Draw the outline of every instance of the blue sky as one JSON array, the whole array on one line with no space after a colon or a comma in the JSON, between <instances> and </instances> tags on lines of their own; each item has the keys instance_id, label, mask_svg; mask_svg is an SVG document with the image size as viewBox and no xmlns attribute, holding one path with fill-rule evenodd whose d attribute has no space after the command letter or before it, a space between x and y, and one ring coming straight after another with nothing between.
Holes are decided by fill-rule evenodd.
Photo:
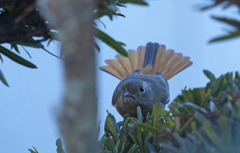
<instances>
[{"instance_id":1,"label":"blue sky","mask_svg":"<svg viewBox=\"0 0 240 153\"><path fill-rule=\"evenodd\" d=\"M100 28L117 40L126 43L126 49L137 49L138 46L143 45L150 41L166 45L167 49L173 49L177 52L181 52L185 56L189 56L193 62L193 65L175 76L169 80L170 92L170 97L172 101L181 91L186 85L188 88L203 87L208 81L201 70L206 69L214 73L217 77L229 71L239 71L238 63L240 58L239 43L239 39L219 43L207 44L211 38L224 34L223 28L229 29L230 27L212 20L209 15L216 14L222 14L225 16L237 16L239 12L234 6L223 12L221 8L219 7L209 11L201 12L196 9L201 4L206 4L208 1L198 0L193 1L191 0L160 0L158 1L151 1L149 6L128 5L128 8L122 8L121 11L127 18L117 17L112 22L106 17L100 19L107 25L106 29L99 23ZM26 48L32 56L31 60L22 48L21 55L32 62L37 65L38 69L30 69L17 64L4 57L4 62L0 67L8 81L10 88L0 84L0 128L1 132L0 141L1 146L0 152L28 152L27 149L34 145L38 149L39 153L50 152L56 152L55 141L60 135L54 115L60 104L63 96L63 80L62 61L39 49ZM100 53L96 52L96 58L97 62L96 69L97 79L98 113L98 120L102 120L101 128L107 115L106 110L112 113L118 121L123 119L111 105L112 94L120 80L100 71L97 67L105 65L104 60L109 59L113 59L117 53L103 43L99 42L101 49ZM59 55L60 43L51 44L47 49L55 54ZM6 44L5 47L10 47Z\"/></svg>"}]
</instances>

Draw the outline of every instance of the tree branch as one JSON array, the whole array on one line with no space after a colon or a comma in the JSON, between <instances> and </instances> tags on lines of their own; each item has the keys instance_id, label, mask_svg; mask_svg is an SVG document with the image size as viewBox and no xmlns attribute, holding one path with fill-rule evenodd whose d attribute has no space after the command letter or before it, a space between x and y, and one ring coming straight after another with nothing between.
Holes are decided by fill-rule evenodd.
<instances>
[{"instance_id":1,"label":"tree branch","mask_svg":"<svg viewBox=\"0 0 240 153\"><path fill-rule=\"evenodd\" d=\"M94 0L49 0L48 3L41 0L37 2L40 7L40 12L53 24L52 26L60 31L62 43L62 51L64 56L65 62L64 66L65 70L65 92L63 106L58 116L59 125L66 145L67 153L83 153L96 152L93 143L95 143L97 138L96 133L96 121L97 107L95 91L95 62L93 44L93 28L92 24L93 18Z\"/></svg>"}]
</instances>

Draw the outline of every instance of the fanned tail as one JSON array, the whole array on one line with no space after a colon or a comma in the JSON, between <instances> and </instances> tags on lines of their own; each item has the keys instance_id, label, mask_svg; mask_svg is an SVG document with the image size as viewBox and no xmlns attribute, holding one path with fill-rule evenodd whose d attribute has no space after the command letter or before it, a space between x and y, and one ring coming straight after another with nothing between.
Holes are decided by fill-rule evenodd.
<instances>
[{"instance_id":1,"label":"fanned tail","mask_svg":"<svg viewBox=\"0 0 240 153\"><path fill-rule=\"evenodd\" d=\"M151 74L153 75L157 73L155 72L161 72L167 79L168 80L181 71L193 64L192 63L189 57L183 57L181 53L176 53L172 50L166 50L166 49L165 45L160 45L157 43L147 43L146 48L142 46L138 47L137 51L131 50L128 51L129 58L120 55L116 55L116 60L107 60L105 61L107 65L108 66L104 66L100 67L100 69L112 75L121 80L128 74L131 73L136 70L139 69L142 74Z\"/></svg>"},{"instance_id":2,"label":"fanned tail","mask_svg":"<svg viewBox=\"0 0 240 153\"><path fill-rule=\"evenodd\" d=\"M144 63L144 67L145 67L150 64L150 65L155 66L155 61L159 46L159 45L158 43L154 43L148 42L150 43L147 43L145 52Z\"/></svg>"}]
</instances>

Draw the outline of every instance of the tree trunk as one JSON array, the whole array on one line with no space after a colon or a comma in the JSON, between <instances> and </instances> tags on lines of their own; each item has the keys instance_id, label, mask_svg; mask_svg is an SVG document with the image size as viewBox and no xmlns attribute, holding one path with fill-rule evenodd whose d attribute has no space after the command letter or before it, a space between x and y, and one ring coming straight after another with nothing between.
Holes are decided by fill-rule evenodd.
<instances>
[{"instance_id":1,"label":"tree trunk","mask_svg":"<svg viewBox=\"0 0 240 153\"><path fill-rule=\"evenodd\" d=\"M95 60L93 44L93 28L92 24L93 18L94 0L48 0L48 2L41 0L39 0L38 3L41 13L45 16L48 21L51 21L53 27L60 31L62 43L62 52L64 56L65 88L64 102L58 115L59 124L64 140L66 147L68 153L84 153L95 152L96 132L96 124L97 104L95 90Z\"/></svg>"}]
</instances>

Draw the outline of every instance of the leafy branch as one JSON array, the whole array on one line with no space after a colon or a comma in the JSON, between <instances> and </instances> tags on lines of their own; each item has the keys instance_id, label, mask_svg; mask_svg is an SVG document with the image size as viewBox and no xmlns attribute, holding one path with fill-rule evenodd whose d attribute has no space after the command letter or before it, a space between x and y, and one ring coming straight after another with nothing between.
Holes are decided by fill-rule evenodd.
<instances>
[{"instance_id":1,"label":"leafy branch","mask_svg":"<svg viewBox=\"0 0 240 153\"><path fill-rule=\"evenodd\" d=\"M7 43L11 45L11 50L6 48L2 46L0 48L0 59L2 62L4 61L2 55L3 55L20 64L32 68L37 68L34 64L19 56L15 54L11 51L13 49L19 54L20 54L18 46L25 46L34 48L41 49L54 56L60 58L47 50L41 42L48 41L48 45L55 40L58 41L60 40L59 34L53 31L58 31L53 27L49 26L51 21L46 21L39 13L39 11L36 5L36 0L12 0L14 1L5 0L0 2L0 44ZM144 0L98 0L94 13L95 18L94 19L93 24L95 31L95 37L102 41L122 55L124 56L128 56L127 51L122 47L126 45L125 44L114 39L107 34L97 28L96 26L95 20L99 20L102 16L108 16L110 20L114 20L112 19L116 16L126 17L123 14L119 13L120 7L126 7L125 3L131 3L141 5L148 5ZM7 81L2 71L0 69L0 80L7 86L9 86ZM95 48L100 52L100 47L95 42ZM24 49L28 54L31 58L31 55ZM41 38L36 40L36 37Z\"/></svg>"},{"instance_id":2,"label":"leafy branch","mask_svg":"<svg viewBox=\"0 0 240 153\"><path fill-rule=\"evenodd\" d=\"M229 25L230 26L231 26L236 30L232 31L228 30L226 35L225 35L214 38L209 41L210 43L217 42L221 41L226 40L232 39L240 36L240 22L239 20L225 17L222 17L212 16L213 19ZM231 6L237 6L239 9L240 12L240 1L238 0L212 0L213 2L213 4L206 6L202 7L201 9L202 11L210 9L216 7L220 5L223 5L223 9L229 8Z\"/></svg>"}]
</instances>

